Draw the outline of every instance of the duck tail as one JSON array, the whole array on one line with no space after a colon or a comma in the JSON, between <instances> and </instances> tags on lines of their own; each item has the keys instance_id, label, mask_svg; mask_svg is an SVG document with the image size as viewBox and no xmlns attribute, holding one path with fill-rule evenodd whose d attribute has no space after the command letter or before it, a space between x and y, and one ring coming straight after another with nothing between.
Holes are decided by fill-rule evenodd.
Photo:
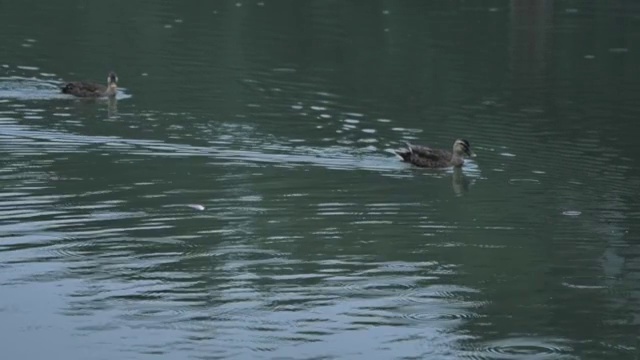
<instances>
[{"instance_id":1,"label":"duck tail","mask_svg":"<svg viewBox=\"0 0 640 360\"><path fill-rule=\"evenodd\" d=\"M395 151L395 154L399 156L403 161L408 162L409 162L413 151L410 143L406 142L407 149L405 150Z\"/></svg>"},{"instance_id":2,"label":"duck tail","mask_svg":"<svg viewBox=\"0 0 640 360\"><path fill-rule=\"evenodd\" d=\"M69 93L72 87L73 87L72 84L66 84L60 88L62 93Z\"/></svg>"},{"instance_id":3,"label":"duck tail","mask_svg":"<svg viewBox=\"0 0 640 360\"><path fill-rule=\"evenodd\" d=\"M412 153L413 151L413 145L411 143L407 142L405 142L405 146L406 145L409 152Z\"/></svg>"},{"instance_id":4,"label":"duck tail","mask_svg":"<svg viewBox=\"0 0 640 360\"><path fill-rule=\"evenodd\" d=\"M408 151L395 151L395 154L399 156L404 162L409 162L410 160L411 155L411 151L407 150Z\"/></svg>"}]
</instances>

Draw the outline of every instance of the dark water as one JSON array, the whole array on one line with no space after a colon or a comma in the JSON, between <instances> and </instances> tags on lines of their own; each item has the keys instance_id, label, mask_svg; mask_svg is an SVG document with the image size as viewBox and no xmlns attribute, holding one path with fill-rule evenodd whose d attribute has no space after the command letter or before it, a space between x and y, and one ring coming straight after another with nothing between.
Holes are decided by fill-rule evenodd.
<instances>
[{"instance_id":1,"label":"dark water","mask_svg":"<svg viewBox=\"0 0 640 360\"><path fill-rule=\"evenodd\" d=\"M0 345L5 359L216 359L395 359L640 359L640 172L636 134L640 132L640 5L634 1L320 1L182 2L158 1L62 2L0 1L0 285ZM468 138L478 156L459 171L415 170L399 162L390 152L408 141L449 148L456 137ZM121 92L116 101L72 99L57 92L63 80L87 79L102 82L111 68L119 73Z\"/></svg>"}]
</instances>

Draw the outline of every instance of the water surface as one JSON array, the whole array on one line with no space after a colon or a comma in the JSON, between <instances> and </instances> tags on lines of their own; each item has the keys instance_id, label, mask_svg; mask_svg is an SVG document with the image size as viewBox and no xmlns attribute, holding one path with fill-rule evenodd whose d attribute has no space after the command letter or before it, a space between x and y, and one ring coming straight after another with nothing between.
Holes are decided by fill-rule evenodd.
<instances>
[{"instance_id":1,"label":"water surface","mask_svg":"<svg viewBox=\"0 0 640 360\"><path fill-rule=\"evenodd\" d=\"M0 343L7 358L124 359L178 358L295 359L418 359L637 359L640 353L640 251L637 236L640 225L638 154L640 7L634 2L559 1L400 2L266 1L189 4L167 1L56 4L0 1L2 57L0 70ZM468 139L478 156L456 171L415 169L399 162L392 152L408 141L447 148L459 137ZM66 80L102 81L110 70L117 70L122 90L115 100L80 100L58 93Z\"/></svg>"}]
</instances>

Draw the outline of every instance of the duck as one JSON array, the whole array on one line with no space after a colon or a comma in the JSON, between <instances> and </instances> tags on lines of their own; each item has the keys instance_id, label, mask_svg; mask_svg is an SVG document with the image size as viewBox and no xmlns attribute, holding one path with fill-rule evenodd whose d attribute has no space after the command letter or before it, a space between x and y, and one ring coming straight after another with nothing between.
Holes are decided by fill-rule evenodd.
<instances>
[{"instance_id":1,"label":"duck","mask_svg":"<svg viewBox=\"0 0 640 360\"><path fill-rule=\"evenodd\" d=\"M464 158L477 156L471 151L469 140L461 139L456 139L453 145L452 151L448 151L443 149L433 149L426 146L414 145L406 142L407 150L395 151L396 154L402 158L402 161L407 162L419 167L428 168L445 168L449 167L460 168L464 163Z\"/></svg>"},{"instance_id":2,"label":"duck","mask_svg":"<svg viewBox=\"0 0 640 360\"><path fill-rule=\"evenodd\" d=\"M107 80L107 86L100 84L85 82L70 82L61 88L62 93L73 95L77 97L90 98L106 97L115 98L117 91L117 84L118 78L115 72L111 71L108 75Z\"/></svg>"}]
</instances>

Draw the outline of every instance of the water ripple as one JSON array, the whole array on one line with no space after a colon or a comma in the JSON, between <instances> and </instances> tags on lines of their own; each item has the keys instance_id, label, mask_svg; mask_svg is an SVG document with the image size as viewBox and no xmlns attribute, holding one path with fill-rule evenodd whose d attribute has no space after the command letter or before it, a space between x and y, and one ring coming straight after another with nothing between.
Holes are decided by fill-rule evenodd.
<instances>
[{"instance_id":1,"label":"water ripple","mask_svg":"<svg viewBox=\"0 0 640 360\"><path fill-rule=\"evenodd\" d=\"M158 0L116 10L84 1L66 6L43 2L35 12L28 3L17 2L0 13L5 29L0 36L6 53L0 68L0 332L4 353L13 358L71 357L180 358L469 358L473 359L631 357L637 352L639 251L633 240L640 216L635 189L640 185L635 156L638 82L635 75L638 6L625 3L561 7L515 1L501 7L452 2L210 2L193 6ZM419 169L400 162L392 152L408 141L446 149L459 137L467 138L478 155L458 170ZM61 94L58 89L72 68L80 74L90 74L110 66L122 68L123 90L116 101L86 101ZM42 31L54 13L100 25L68 32L71 21ZM49 339L45 346L28 346L36 339Z\"/></svg>"}]
</instances>

